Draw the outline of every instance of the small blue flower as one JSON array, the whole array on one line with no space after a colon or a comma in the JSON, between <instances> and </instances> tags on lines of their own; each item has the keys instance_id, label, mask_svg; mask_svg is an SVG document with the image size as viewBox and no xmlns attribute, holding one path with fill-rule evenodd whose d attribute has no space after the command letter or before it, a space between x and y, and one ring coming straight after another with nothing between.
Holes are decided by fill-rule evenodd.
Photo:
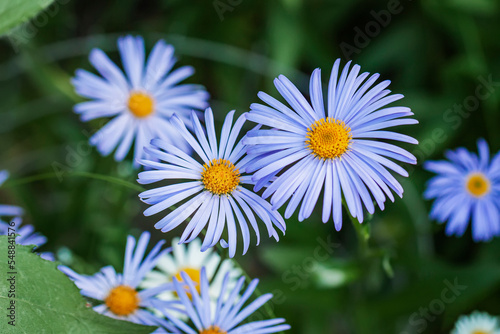
<instances>
[{"instance_id":1,"label":"small blue flower","mask_svg":"<svg viewBox=\"0 0 500 334\"><path fill-rule=\"evenodd\" d=\"M199 334L256 334L275 333L290 329L290 325L284 324L285 320L281 318L250 322L241 324L246 319L272 298L272 294L266 294L259 297L244 307L243 307L252 295L258 283L257 279L253 280L242 295L240 292L245 281L245 277L241 277L234 288L229 291L227 285L229 278L229 274L225 277L215 309L211 307L209 292L210 287L204 267L201 273L200 294L196 285L187 274L182 273L182 283L175 279L174 282L175 289L181 300L190 320L193 324L195 329L186 323L170 315L169 311L159 308L177 329L174 333Z\"/></svg>"},{"instance_id":2,"label":"small blue flower","mask_svg":"<svg viewBox=\"0 0 500 334\"><path fill-rule=\"evenodd\" d=\"M425 199L435 199L429 216L441 223L447 222L446 235L463 235L470 221L472 221L472 234L475 241L487 241L500 234L500 152L490 162L490 154L488 144L484 139L479 139L478 144L479 155L470 152L464 148L459 148L453 151L448 151L444 154L450 161L429 161L424 164L424 168L437 174L428 184L424 195Z\"/></svg>"},{"instance_id":3,"label":"small blue flower","mask_svg":"<svg viewBox=\"0 0 500 334\"><path fill-rule=\"evenodd\" d=\"M339 77L340 59L333 66L328 87L326 106L323 97L320 68L313 71L310 81L311 105L296 87L283 74L274 81L276 88L291 108L263 92L258 93L259 98L268 105L253 103L246 119L270 128L250 131L243 142L248 145L247 153L252 159L246 169L247 173L256 172L253 176L257 191L264 187L263 198L271 197L273 209L279 208L289 200L285 213L285 218L291 217L302 201L298 215L300 222L310 216L324 187L322 220L327 223L332 213L336 229L340 230L342 223L342 200L343 196L351 214L362 223L364 217L363 206L372 214L375 209L373 201L383 210L386 197L394 201L393 191L402 198L403 188L388 170L393 171L403 176L409 176L406 171L390 159L412 164L416 164L416 158L404 149L379 140L388 140L418 144L415 139L400 133L384 130L391 127L419 123L413 119L405 117L414 115L407 107L385 107L391 103L404 97L400 94L390 95L389 81L384 81L372 87L380 75L376 74L369 77L369 73L359 74L361 66L355 65L350 69L350 61L343 69Z\"/></svg>"},{"instance_id":4,"label":"small blue flower","mask_svg":"<svg viewBox=\"0 0 500 334\"><path fill-rule=\"evenodd\" d=\"M47 242L47 238L38 232L35 232L34 227L28 224L21 226L23 220L19 217L17 217L11 220L11 224L4 222L0 220L0 235L8 235L15 231L15 234L17 234L16 241L17 244L26 246L33 245L37 248L43 246ZM49 252L43 252L39 254L42 258L50 261L54 261L54 257L53 253Z\"/></svg>"},{"instance_id":5,"label":"small blue flower","mask_svg":"<svg viewBox=\"0 0 500 334\"><path fill-rule=\"evenodd\" d=\"M189 132L181 119L176 116L172 116L172 123L201 159L202 163L197 161L176 147L161 139L152 140L150 147L145 148L146 153L155 159L163 162L141 160L140 163L151 170L139 173L138 183L147 184L168 180L177 180L174 184L146 191L139 195L144 202L152 206L143 212L145 216L156 214L169 208L184 200L188 200L161 219L154 227L164 232L168 232L180 225L194 213L181 236L180 243L192 242L208 224L207 231L202 246L202 252L221 241L222 247L229 247L230 258L235 255L237 240L237 222L242 232L244 253L248 250L250 239L249 223L257 236L257 245L260 241L260 233L254 213L265 223L269 236L279 240L275 226L284 233L285 229L285 222L278 212L271 209L271 205L256 194L241 185L246 184L253 184L249 175L241 175L240 171L245 167L246 158L241 159L245 153L245 147L241 141L235 144L246 117L242 114L232 127L234 111L229 112L224 121L219 146L217 141L212 110L208 108L205 112L205 122L208 139L194 111L191 117L196 138ZM228 241L221 240L221 236L227 226Z\"/></svg>"},{"instance_id":6,"label":"small blue flower","mask_svg":"<svg viewBox=\"0 0 500 334\"><path fill-rule=\"evenodd\" d=\"M116 149L114 156L116 161L123 161L135 140L135 160L144 157L143 147L152 139L157 137L180 146L184 149L188 147L168 120L174 112L188 123L191 109L203 109L207 107L208 94L201 86L189 84L177 85L194 73L193 67L185 66L171 72L176 60L173 54L175 49L161 40L156 43L146 63L144 41L142 37L127 36L118 39L118 46L126 75L99 49L92 50L88 59L101 75L101 77L84 70L77 70L72 82L78 94L93 100L77 104L75 110L85 122L98 118L112 118L103 128L90 138L90 143L95 146L102 155L106 156Z\"/></svg>"},{"instance_id":7,"label":"small blue flower","mask_svg":"<svg viewBox=\"0 0 500 334\"><path fill-rule=\"evenodd\" d=\"M132 236L128 236L126 248L123 274L118 274L112 266L103 267L100 271L92 276L78 274L66 266L59 266L60 270L70 277L81 291L82 295L104 303L94 306L94 310L102 314L115 318L147 325L157 325L160 321L151 311L153 301L165 308L178 310L176 306L179 303L172 301L161 301L155 297L167 289L172 289L172 284L165 284L154 288L139 290L138 286L144 277L156 264L159 258L170 250L169 249L161 250L164 240L157 243L147 256L145 255L150 237L149 232L143 232L137 243Z\"/></svg>"},{"instance_id":8,"label":"small blue flower","mask_svg":"<svg viewBox=\"0 0 500 334\"><path fill-rule=\"evenodd\" d=\"M7 235L9 227L15 230L15 233L19 235L16 238L16 243L22 245L34 245L39 247L43 245L47 242L47 238L41 234L34 231L34 227L31 225L24 225L21 227L22 222L21 218L17 217L12 220L15 226L10 226L8 223L0 221L0 235Z\"/></svg>"},{"instance_id":9,"label":"small blue flower","mask_svg":"<svg viewBox=\"0 0 500 334\"><path fill-rule=\"evenodd\" d=\"M0 204L0 218L3 217L9 217L20 216L24 213L22 208L18 207L19 206L8 205L4 205ZM0 186L8 179L9 175L8 171L4 170L1 170L3 171L0 171Z\"/></svg>"},{"instance_id":10,"label":"small blue flower","mask_svg":"<svg viewBox=\"0 0 500 334\"><path fill-rule=\"evenodd\" d=\"M0 205L0 235L7 235L14 230L17 235L16 239L16 243L20 245L33 245L39 248L47 242L47 238L41 234L34 231L34 227L31 225L23 225L21 228L22 220L19 216L23 215L24 211L22 208L10 205ZM39 254L42 258L50 261L54 261L54 254L50 252L43 252ZM2 170L0 173L0 186L8 179L9 175L8 171ZM14 226L1 220L2 217L17 217L10 221Z\"/></svg>"}]
</instances>

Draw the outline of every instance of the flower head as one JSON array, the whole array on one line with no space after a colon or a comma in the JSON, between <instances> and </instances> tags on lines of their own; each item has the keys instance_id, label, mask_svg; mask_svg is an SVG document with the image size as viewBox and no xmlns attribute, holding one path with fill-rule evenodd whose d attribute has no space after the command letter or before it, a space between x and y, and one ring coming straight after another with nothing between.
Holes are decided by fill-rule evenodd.
<instances>
[{"instance_id":1,"label":"flower head","mask_svg":"<svg viewBox=\"0 0 500 334\"><path fill-rule=\"evenodd\" d=\"M47 242L47 238L41 234L34 231L34 227L31 225L24 225L21 227L22 222L21 218L17 217L12 220L13 226L12 228L18 236L16 238L16 243L22 245L34 245L39 247L43 245ZM10 224L0 221L0 235L7 235L9 230Z\"/></svg>"},{"instance_id":2,"label":"flower head","mask_svg":"<svg viewBox=\"0 0 500 334\"><path fill-rule=\"evenodd\" d=\"M137 287L144 277L156 264L159 258L169 251L169 249L161 250L164 240L157 243L147 256L146 251L150 237L149 232L143 232L136 245L136 240L130 235L127 240L123 274L116 273L113 267L107 266L92 276L78 274L66 266L59 266L60 270L70 277L81 290L81 294L101 302L98 306L94 306L94 310L105 315L115 318L148 325L156 325L160 322L150 310L153 306L152 302L157 301L163 308L176 309L176 302L163 302L155 297L160 293L173 287L167 284L141 290Z\"/></svg>"},{"instance_id":3,"label":"flower head","mask_svg":"<svg viewBox=\"0 0 500 334\"><path fill-rule=\"evenodd\" d=\"M194 214L181 236L180 243L192 242L208 224L207 232L201 248L203 252L221 241L222 247L229 247L230 258L235 255L237 240L237 221L242 233L245 254L248 249L250 239L249 222L257 237L257 245L261 239L254 211L265 224L269 235L279 240L275 227L285 232L285 222L277 211L271 209L271 205L256 194L241 185L246 184L253 184L250 176L241 174L248 159L242 158L245 153L245 147L241 141L235 144L240 131L245 121L245 115L241 115L232 127L234 110L226 116L223 126L219 146L217 142L212 110L208 108L205 112L205 120L208 139L194 112L191 118L194 125L195 138L187 129L183 121L177 116L172 117L172 123L201 159L200 163L176 147L161 139L156 139L151 142L151 146L145 148L146 153L160 162L145 160L140 161L146 167L152 169L139 173L138 183L147 184L167 180L177 180L174 184L146 191L140 194L141 199L152 206L144 211L144 215L149 216L160 212L186 199L187 201L160 220L155 226L163 232L168 232L180 225L189 217ZM221 238L226 226L228 238L227 242Z\"/></svg>"},{"instance_id":4,"label":"flower head","mask_svg":"<svg viewBox=\"0 0 500 334\"><path fill-rule=\"evenodd\" d=\"M144 157L143 147L153 138L161 138L170 143L175 143L183 149L188 149L187 143L183 141L169 121L174 112L189 124L189 115L192 109L204 109L207 105L208 94L198 85L187 84L177 85L183 80L192 75L194 71L192 67L185 66L171 72L176 60L173 54L175 49L161 40L157 42L146 63L144 41L141 37L126 36L118 39L118 46L126 76L100 49L94 49L90 54L89 59L101 76L82 70L77 70L76 75L72 82L78 94L92 100L75 105L75 112L81 115L82 121L89 121L98 118L108 117L112 118L103 128L90 138L90 143L96 146L100 153L106 156L116 149L114 156L117 161L123 160L135 141L135 160Z\"/></svg>"},{"instance_id":5,"label":"flower head","mask_svg":"<svg viewBox=\"0 0 500 334\"><path fill-rule=\"evenodd\" d=\"M172 242L172 252L162 255L156 265L156 269L147 273L140 287L151 288L168 283L172 283L174 278L182 282L182 272L189 276L196 284L198 291L200 287L201 273L202 268L205 268L210 285L210 296L213 302L218 298L223 279L229 273L229 286L233 287L237 278L241 276L241 270L235 267L233 260L229 259L221 260L221 258L213 249L209 249L205 252L201 252L201 242L199 238L195 239L187 245L179 244L179 238L174 238ZM157 297L163 300L178 300L178 296L176 292L172 290L167 290Z\"/></svg>"},{"instance_id":6,"label":"flower head","mask_svg":"<svg viewBox=\"0 0 500 334\"><path fill-rule=\"evenodd\" d=\"M394 201L393 191L402 198L403 188L388 170L393 171L403 176L409 176L405 170L390 159L406 163L416 164L416 158L404 149L380 140L389 140L417 144L416 140L408 136L384 129L396 126L419 123L413 119L405 117L414 115L407 107L385 107L389 104L402 98L399 94L389 95L390 91L386 89L390 82L384 81L372 87L380 75L376 74L369 77L369 73L359 74L361 68L355 64L350 70L350 61L343 69L339 76L340 59L333 66L328 87L326 106L323 97L320 68L314 71L310 80L311 104L288 79L281 75L274 82L279 92L288 103L290 108L262 91L257 96L268 105L253 103L246 119L271 128L257 129L249 132L244 140L248 147L247 153L251 159L245 171L254 172L253 179L256 184L256 190L266 187L262 198L270 197L274 210L289 202L284 215L288 219L302 202L298 215L300 222L310 216L324 188L322 221L327 223L332 213L337 231L342 226L342 197L344 197L351 214L362 223L364 216L364 206L370 214L376 210L372 200L383 210L386 197Z\"/></svg>"},{"instance_id":7,"label":"flower head","mask_svg":"<svg viewBox=\"0 0 500 334\"><path fill-rule=\"evenodd\" d=\"M470 315L466 316L461 316L456 323L454 328L451 334L500 334L500 323L499 319L490 315L486 313L476 311Z\"/></svg>"},{"instance_id":8,"label":"flower head","mask_svg":"<svg viewBox=\"0 0 500 334\"><path fill-rule=\"evenodd\" d=\"M429 161L424 164L424 168L438 175L429 181L424 197L428 199L435 199L431 212L430 217L441 223L447 222L446 235L463 235L470 221L472 222L472 233L474 241L487 241L500 234L500 152L490 162L490 154L487 142L481 138L478 142L479 155L470 152L463 148L459 148L453 151L447 151L445 155L450 161Z\"/></svg>"},{"instance_id":9,"label":"flower head","mask_svg":"<svg viewBox=\"0 0 500 334\"><path fill-rule=\"evenodd\" d=\"M31 245L35 246L35 249L42 246L47 242L47 238L39 232L35 232L34 227L28 224L21 226L22 220L19 216L10 221L10 224L0 220L0 235L8 235L12 232L15 232L16 236L16 243L20 245L24 245L26 246ZM38 255L47 260L54 261L54 254L50 252L43 252Z\"/></svg>"},{"instance_id":10,"label":"flower head","mask_svg":"<svg viewBox=\"0 0 500 334\"><path fill-rule=\"evenodd\" d=\"M253 280L246 289L243 294L239 294L245 281L245 277L240 277L235 287L229 291L228 287L229 273L225 277L221 288L219 297L215 308L211 307L209 292L209 283L207 278L205 268L201 272L200 292L199 293L197 287L187 274L182 273L182 281L174 280L175 289L181 300L183 305L187 311L189 318L194 325L196 329L194 329L183 321L171 316L167 309L164 313L165 315L179 331L175 333L226 334L255 334L274 333L290 329L290 325L284 324L285 319L271 319L240 324L247 318L269 300L272 298L272 294L266 294L259 297L250 303L245 307L243 307L252 295L258 283L257 279Z\"/></svg>"},{"instance_id":11,"label":"flower head","mask_svg":"<svg viewBox=\"0 0 500 334\"><path fill-rule=\"evenodd\" d=\"M35 231L34 226L26 224L21 226L23 220L19 217L25 212L22 208L10 205L0 205L0 235L9 235L11 231L17 233L16 243L20 245L33 245L39 248L47 242L47 238L41 234ZM0 186L8 179L9 175L8 171L2 170L0 173ZM43 252L39 254L44 259L52 261L54 260L54 254L50 252ZM15 217L9 223L2 221L1 217Z\"/></svg>"}]
</instances>

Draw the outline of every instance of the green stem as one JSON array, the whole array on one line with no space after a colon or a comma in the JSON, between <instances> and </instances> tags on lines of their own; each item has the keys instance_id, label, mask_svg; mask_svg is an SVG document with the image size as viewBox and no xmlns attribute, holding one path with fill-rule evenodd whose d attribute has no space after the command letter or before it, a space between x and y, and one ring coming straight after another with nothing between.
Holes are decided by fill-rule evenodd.
<instances>
[{"instance_id":1,"label":"green stem","mask_svg":"<svg viewBox=\"0 0 500 334\"><path fill-rule=\"evenodd\" d=\"M344 207L345 207L351 222L353 226L357 236L358 242L358 247L359 253L362 257L366 257L369 252L369 248L370 228L369 223L372 217L367 217L364 223L360 223L357 218L353 217L350 213L348 207L343 203Z\"/></svg>"},{"instance_id":2,"label":"green stem","mask_svg":"<svg viewBox=\"0 0 500 334\"><path fill-rule=\"evenodd\" d=\"M74 171L76 172L67 172L67 176L72 177L82 177L97 180L108 182L141 192L146 190L141 186L119 178L93 173ZM39 181L44 180L56 178L60 179L60 176L55 173L44 173L31 176L16 180L11 180L7 181L4 187L14 187Z\"/></svg>"}]
</instances>

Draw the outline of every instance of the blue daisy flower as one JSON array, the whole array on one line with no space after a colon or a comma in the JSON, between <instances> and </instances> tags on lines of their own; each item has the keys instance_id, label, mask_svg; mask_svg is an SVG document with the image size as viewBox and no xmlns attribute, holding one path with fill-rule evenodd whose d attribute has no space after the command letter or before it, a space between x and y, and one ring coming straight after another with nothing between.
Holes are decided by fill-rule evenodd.
<instances>
[{"instance_id":1,"label":"blue daisy flower","mask_svg":"<svg viewBox=\"0 0 500 334\"><path fill-rule=\"evenodd\" d=\"M271 196L271 203L275 210L290 200L285 212L285 218L290 218L302 201L298 215L300 222L310 216L324 187L322 220L327 223L332 212L336 229L340 230L342 223L342 194L352 216L362 222L364 217L363 206L372 214L375 210L373 198L382 211L387 197L394 202L392 191L402 198L403 188L388 170L406 177L409 173L390 159L411 164L416 164L416 157L400 147L378 140L389 140L417 144L416 140L406 135L384 130L390 127L419 123L413 119L404 117L413 115L409 108L385 106L404 97L399 94L389 95L389 80L373 86L380 74L360 73L360 66L354 65L350 70L350 61L343 69L339 77L340 60L336 60L332 70L327 93L326 109L323 99L320 68L313 71L310 81L311 105L293 84L283 74L274 80L275 86L290 108L262 91L257 96L268 105L252 104L246 119L272 129L258 129L248 132L244 143L248 145L247 153L252 159L245 172L255 172L253 179L256 183L255 191L265 187L263 198Z\"/></svg>"},{"instance_id":2,"label":"blue daisy flower","mask_svg":"<svg viewBox=\"0 0 500 334\"><path fill-rule=\"evenodd\" d=\"M260 233L254 213L265 223L269 235L279 240L275 227L285 232L285 222L278 212L271 209L271 205L256 194L241 185L252 184L251 176L239 174L247 161L244 157L245 147L241 141L235 144L240 131L245 121L245 115L241 115L232 127L234 111L229 112L224 121L219 146L217 141L212 110L208 108L205 112L205 120L208 140L199 121L194 112L191 115L196 138L188 131L183 121L175 115L171 118L172 123L201 159L202 163L197 161L176 147L161 139L154 139L145 150L148 155L163 162L144 160L139 162L151 170L139 173L138 183L147 184L168 180L178 180L173 184L146 191L139 195L142 201L152 206L143 212L145 216L154 215L184 200L188 200L161 219L154 227L164 232L168 232L180 225L193 214L180 239L180 243L192 242L208 224L207 231L202 246L202 252L213 246L221 240L222 247L229 247L230 258L235 255L237 240L237 222L242 232L244 253L248 250L250 239L249 222L257 237L257 245L260 241ZM228 242L220 239L227 226Z\"/></svg>"},{"instance_id":3,"label":"blue daisy flower","mask_svg":"<svg viewBox=\"0 0 500 334\"><path fill-rule=\"evenodd\" d=\"M24 210L18 206L6 205L0 205L0 235L7 235L14 230L17 235L16 239L16 243L20 245L33 245L39 248L47 242L47 238L41 234L35 231L33 226L28 224L21 227L22 220L19 216L24 215ZM0 173L0 186L8 179L9 175L8 171L2 170ZM54 255L50 252L43 252L38 255L47 260L54 261ZM10 221L15 225L13 227L8 223L1 220L2 217L17 217Z\"/></svg>"},{"instance_id":4,"label":"blue daisy flower","mask_svg":"<svg viewBox=\"0 0 500 334\"><path fill-rule=\"evenodd\" d=\"M446 235L463 235L470 221L472 221L472 233L474 241L487 241L500 234L500 151L490 162L490 154L488 144L484 139L479 139L478 144L479 155L470 152L464 148L459 148L453 151L448 151L444 154L450 161L428 161L424 164L424 168L437 174L428 184L424 195L425 199L435 199L429 216L441 223L447 222Z\"/></svg>"},{"instance_id":5,"label":"blue daisy flower","mask_svg":"<svg viewBox=\"0 0 500 334\"><path fill-rule=\"evenodd\" d=\"M21 218L17 217L12 220L14 227L10 226L7 222L0 221L0 235L7 235L9 227L14 228L18 235L16 238L16 243L23 245L34 245L39 247L43 245L47 242L47 238L38 232L35 232L33 225L24 225L21 227L22 222Z\"/></svg>"},{"instance_id":6,"label":"blue daisy flower","mask_svg":"<svg viewBox=\"0 0 500 334\"><path fill-rule=\"evenodd\" d=\"M167 309L164 314L177 329L170 333L204 334L256 334L275 333L290 329L290 325L284 324L285 320L281 318L250 322L241 324L246 319L272 298L272 294L266 294L259 297L243 308L243 307L252 295L258 283L258 279L253 280L242 295L240 292L245 281L245 277L241 277L234 288L229 292L227 285L229 278L229 274L225 277L215 309L211 308L211 302L209 292L210 287L204 267L201 272L201 281L199 286L190 279L189 275L182 273L182 281L174 280L174 287L189 317L195 328L194 329L186 323L170 315Z\"/></svg>"},{"instance_id":7,"label":"blue daisy flower","mask_svg":"<svg viewBox=\"0 0 500 334\"><path fill-rule=\"evenodd\" d=\"M24 213L23 209L17 206L9 205L4 205L0 204L0 217L9 217L20 216ZM2 186L4 182L8 179L9 175L9 172L5 170L1 170L3 171L0 171L0 186Z\"/></svg>"},{"instance_id":8,"label":"blue daisy flower","mask_svg":"<svg viewBox=\"0 0 500 334\"><path fill-rule=\"evenodd\" d=\"M97 273L92 276L78 274L66 266L59 266L60 270L70 277L81 291L82 295L104 303L93 307L95 311L108 316L119 319L147 325L158 325L158 318L152 312L153 302L157 301L163 308L179 310L175 301L161 301L155 297L167 289L173 289L172 284L165 284L154 288L139 290L138 286L144 277L156 264L159 258L171 249L161 250L164 240L157 243L147 256L145 256L150 236L149 232L143 232L136 245L136 240L130 235L127 240L123 274L116 273L115 269L111 266L104 267Z\"/></svg>"},{"instance_id":9,"label":"blue daisy flower","mask_svg":"<svg viewBox=\"0 0 500 334\"><path fill-rule=\"evenodd\" d=\"M153 138L161 138L170 143L174 143L184 149L189 148L168 121L174 112L189 124L189 116L192 109L203 109L207 107L208 94L201 86L189 84L177 85L195 72L191 66L185 66L171 72L176 61L173 46L166 44L163 40L157 41L146 63L144 41L142 37L127 36L118 39L118 47L126 75L99 49L92 50L88 59L101 75L96 75L82 69L77 70L72 82L78 94L92 100L75 105L75 112L81 115L81 119L86 122L98 118L112 118L107 124L90 138L90 143L95 146L102 155L106 156L116 149L114 156L116 161L123 161L135 140L135 160L144 157L143 147Z\"/></svg>"},{"instance_id":10,"label":"blue daisy flower","mask_svg":"<svg viewBox=\"0 0 500 334\"><path fill-rule=\"evenodd\" d=\"M35 249L42 246L47 242L47 238L39 232L35 232L34 226L27 224L21 226L23 220L19 217L17 217L12 220L10 224L0 220L0 235L8 235L14 231L17 235L16 239L16 243L20 245L31 245L35 246ZM54 254L50 252L43 252L39 254L42 258L51 261L55 261Z\"/></svg>"}]
</instances>

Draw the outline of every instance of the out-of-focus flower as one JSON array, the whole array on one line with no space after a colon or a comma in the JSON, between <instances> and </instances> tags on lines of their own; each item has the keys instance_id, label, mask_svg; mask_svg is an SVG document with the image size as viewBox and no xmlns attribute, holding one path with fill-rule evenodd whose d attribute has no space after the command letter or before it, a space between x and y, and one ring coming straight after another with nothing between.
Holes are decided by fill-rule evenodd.
<instances>
[{"instance_id":1,"label":"out-of-focus flower","mask_svg":"<svg viewBox=\"0 0 500 334\"><path fill-rule=\"evenodd\" d=\"M479 155L470 152L464 148L459 148L453 151L447 151L445 154L449 161L429 161L424 164L424 168L438 175L429 181L424 197L428 199L436 198L429 216L441 223L447 222L446 235L463 235L470 221L472 222L472 233L474 241L487 241L500 234L500 152L490 162L490 154L488 144L482 138L478 142Z\"/></svg>"},{"instance_id":2,"label":"out-of-focus flower","mask_svg":"<svg viewBox=\"0 0 500 334\"><path fill-rule=\"evenodd\" d=\"M171 72L176 60L174 56L174 48L161 40L157 42L146 63L144 41L142 37L126 36L118 39L118 46L126 76L100 49L93 49L89 57L91 63L97 70L101 77L81 69L77 70L72 82L78 94L92 100L76 104L75 110L85 122L99 118L112 118L106 125L90 138L90 143L95 146L102 155L106 156L116 149L114 157L117 161L123 160L135 141L135 160L144 157L143 147L154 138L160 138L170 143L174 143L184 149L189 147L168 120L174 112L188 123L190 112L194 109L203 109L207 107L208 93L199 85L186 84L178 85L178 83L195 73L193 67L185 66Z\"/></svg>"},{"instance_id":3,"label":"out-of-focus flower","mask_svg":"<svg viewBox=\"0 0 500 334\"><path fill-rule=\"evenodd\" d=\"M9 205L0 205L0 235L8 235L12 233L17 234L16 243L20 245L33 245L39 248L47 242L47 238L38 232L36 232L33 226L28 224L21 226L22 220L19 216L23 215L24 211L23 209L17 206ZM8 179L9 175L8 171L2 170L0 173L0 186ZM39 254L43 258L50 261L54 261L54 254L50 252L43 252ZM1 219L3 217L16 217L7 223Z\"/></svg>"},{"instance_id":4,"label":"out-of-focus flower","mask_svg":"<svg viewBox=\"0 0 500 334\"><path fill-rule=\"evenodd\" d=\"M194 240L187 245L179 244L179 238L174 238L172 244L172 252L164 254L158 261L156 265L156 270L148 272L140 286L146 288L151 288L168 283L172 283L174 276L177 280L182 281L181 273L184 272L196 283L199 291L199 286L201 278L201 269L205 268L210 287L209 293L212 301L215 302L219 296L223 280L226 274L229 273L229 287L233 287L237 280L242 274L241 270L235 267L233 260L227 259L221 261L221 257L212 249L209 249L205 252L201 252L201 242L198 238ZM168 290L157 296L163 300L179 300L178 294L172 290Z\"/></svg>"},{"instance_id":5,"label":"out-of-focus flower","mask_svg":"<svg viewBox=\"0 0 500 334\"><path fill-rule=\"evenodd\" d=\"M497 317L493 317L487 313L479 312L476 311L470 315L465 316L461 316L456 323L454 328L451 334L500 334L500 323Z\"/></svg>"},{"instance_id":6,"label":"out-of-focus flower","mask_svg":"<svg viewBox=\"0 0 500 334\"><path fill-rule=\"evenodd\" d=\"M47 238L40 233L35 231L34 226L27 224L21 226L22 220L19 216L7 223L0 220L0 235L11 235L12 233L17 234L16 243L20 245L31 245L36 246L35 250L39 247L43 246L47 242ZM54 261L54 254L50 252L43 252L39 254L42 258L50 261Z\"/></svg>"}]
</instances>

